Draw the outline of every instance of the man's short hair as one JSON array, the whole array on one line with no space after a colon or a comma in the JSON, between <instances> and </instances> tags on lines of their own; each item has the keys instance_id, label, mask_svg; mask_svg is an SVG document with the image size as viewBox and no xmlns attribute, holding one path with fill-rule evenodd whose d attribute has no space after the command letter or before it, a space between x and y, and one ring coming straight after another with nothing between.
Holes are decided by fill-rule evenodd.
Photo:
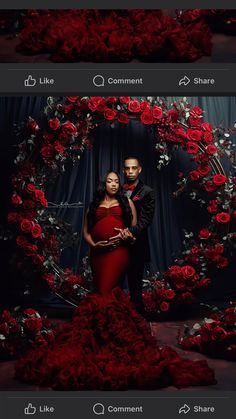
<instances>
[{"instance_id":1,"label":"man's short hair","mask_svg":"<svg viewBox=\"0 0 236 419\"><path fill-rule=\"evenodd\" d=\"M129 157L124 158L123 162L123 166L126 160L134 159L138 161L139 166L143 167L142 166L142 164L139 158L137 157L131 156L127 156Z\"/></svg>"}]
</instances>

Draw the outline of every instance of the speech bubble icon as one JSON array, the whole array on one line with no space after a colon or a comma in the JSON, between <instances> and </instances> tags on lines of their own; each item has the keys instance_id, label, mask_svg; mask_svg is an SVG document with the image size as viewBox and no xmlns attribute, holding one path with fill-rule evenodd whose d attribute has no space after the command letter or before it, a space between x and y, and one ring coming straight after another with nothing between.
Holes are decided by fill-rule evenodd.
<instances>
[{"instance_id":1,"label":"speech bubble icon","mask_svg":"<svg viewBox=\"0 0 236 419\"><path fill-rule=\"evenodd\" d=\"M101 75L98 75L94 76L93 80L93 84L97 87L103 87L105 84L105 80L103 76Z\"/></svg>"},{"instance_id":2,"label":"speech bubble icon","mask_svg":"<svg viewBox=\"0 0 236 419\"><path fill-rule=\"evenodd\" d=\"M100 403L96 403L93 407L93 412L97 415L104 415L105 410L104 405Z\"/></svg>"}]
</instances>

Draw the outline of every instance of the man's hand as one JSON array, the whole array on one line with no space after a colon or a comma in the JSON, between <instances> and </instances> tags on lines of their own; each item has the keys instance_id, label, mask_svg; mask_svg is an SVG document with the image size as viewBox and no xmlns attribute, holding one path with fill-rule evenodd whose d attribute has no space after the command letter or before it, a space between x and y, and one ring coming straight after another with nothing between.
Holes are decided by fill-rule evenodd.
<instances>
[{"instance_id":1,"label":"man's hand","mask_svg":"<svg viewBox=\"0 0 236 419\"><path fill-rule=\"evenodd\" d=\"M124 229L116 228L113 229L120 232L115 236L109 238L109 242L113 243L118 244L122 241L131 240L131 241L134 240L134 236L132 234L129 230L128 228Z\"/></svg>"}]
</instances>

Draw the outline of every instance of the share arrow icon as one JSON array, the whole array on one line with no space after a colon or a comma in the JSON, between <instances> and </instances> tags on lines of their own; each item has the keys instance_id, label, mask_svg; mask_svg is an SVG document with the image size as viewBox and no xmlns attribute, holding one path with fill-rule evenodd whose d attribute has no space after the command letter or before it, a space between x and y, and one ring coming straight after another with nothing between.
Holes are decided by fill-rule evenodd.
<instances>
[{"instance_id":1,"label":"share arrow icon","mask_svg":"<svg viewBox=\"0 0 236 419\"><path fill-rule=\"evenodd\" d=\"M184 405L180 407L179 412L179 414L183 413L186 414L190 411L190 407L186 404L184 404Z\"/></svg>"}]
</instances>

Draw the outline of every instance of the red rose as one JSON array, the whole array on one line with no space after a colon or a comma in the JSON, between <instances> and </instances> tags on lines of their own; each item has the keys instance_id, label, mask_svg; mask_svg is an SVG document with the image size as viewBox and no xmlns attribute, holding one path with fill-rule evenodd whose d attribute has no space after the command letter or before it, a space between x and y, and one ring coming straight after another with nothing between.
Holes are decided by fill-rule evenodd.
<instances>
[{"instance_id":1,"label":"red rose","mask_svg":"<svg viewBox=\"0 0 236 419\"><path fill-rule=\"evenodd\" d=\"M221 327L217 326L213 329L212 334L212 339L215 341L220 341L224 340L227 336L227 332Z\"/></svg>"},{"instance_id":2,"label":"red rose","mask_svg":"<svg viewBox=\"0 0 236 419\"><path fill-rule=\"evenodd\" d=\"M171 121L176 123L178 121L179 115L179 111L178 111L175 109L170 109L168 112L168 116L171 120Z\"/></svg>"},{"instance_id":3,"label":"red rose","mask_svg":"<svg viewBox=\"0 0 236 419\"><path fill-rule=\"evenodd\" d=\"M78 98L79 100L79 96L68 96L66 97L68 101L73 103L77 101Z\"/></svg>"},{"instance_id":4,"label":"red rose","mask_svg":"<svg viewBox=\"0 0 236 419\"><path fill-rule=\"evenodd\" d=\"M51 159L53 157L54 153L54 151L53 146L48 144L49 145L43 145L41 148L41 154L43 158L47 160L47 159Z\"/></svg>"},{"instance_id":5,"label":"red rose","mask_svg":"<svg viewBox=\"0 0 236 419\"><path fill-rule=\"evenodd\" d=\"M220 243L216 243L214 247L216 252L218 253L216 254L222 254L224 251L224 245Z\"/></svg>"},{"instance_id":6,"label":"red rose","mask_svg":"<svg viewBox=\"0 0 236 419\"><path fill-rule=\"evenodd\" d=\"M191 249L191 253L195 255L199 254L200 250L199 246L197 245L193 245Z\"/></svg>"},{"instance_id":7,"label":"red rose","mask_svg":"<svg viewBox=\"0 0 236 419\"><path fill-rule=\"evenodd\" d=\"M113 118L115 118L117 114L117 110L112 109L108 108L106 108L104 112L104 115L105 119L111 121L115 119Z\"/></svg>"},{"instance_id":8,"label":"red rose","mask_svg":"<svg viewBox=\"0 0 236 419\"><path fill-rule=\"evenodd\" d=\"M168 300L172 300L175 296L175 294L174 290L170 289L169 289L165 291L165 298Z\"/></svg>"},{"instance_id":9,"label":"red rose","mask_svg":"<svg viewBox=\"0 0 236 419\"><path fill-rule=\"evenodd\" d=\"M151 125L153 122L154 121L153 118L152 112L147 110L148 111L145 111L141 114L140 119L143 124L147 125Z\"/></svg>"},{"instance_id":10,"label":"red rose","mask_svg":"<svg viewBox=\"0 0 236 419\"><path fill-rule=\"evenodd\" d=\"M29 232L31 231L32 223L32 222L27 219L23 219L20 224L20 227L23 232Z\"/></svg>"},{"instance_id":11,"label":"red rose","mask_svg":"<svg viewBox=\"0 0 236 419\"><path fill-rule=\"evenodd\" d=\"M30 200L25 200L23 203L23 207L26 209L33 209L35 206L35 204L32 200L28 199Z\"/></svg>"},{"instance_id":12,"label":"red rose","mask_svg":"<svg viewBox=\"0 0 236 419\"><path fill-rule=\"evenodd\" d=\"M212 183L214 182L209 181L206 181L204 185L205 190L208 192L213 192L216 190L216 186Z\"/></svg>"},{"instance_id":13,"label":"red rose","mask_svg":"<svg viewBox=\"0 0 236 419\"><path fill-rule=\"evenodd\" d=\"M217 200L212 200L210 201L209 202L207 208L208 212L212 214L213 214L217 213L218 207Z\"/></svg>"},{"instance_id":14,"label":"red rose","mask_svg":"<svg viewBox=\"0 0 236 419\"><path fill-rule=\"evenodd\" d=\"M192 115L192 113L198 115L198 116L202 115L203 111L202 108L201 108L197 106L196 106L192 108L190 112Z\"/></svg>"},{"instance_id":15,"label":"red rose","mask_svg":"<svg viewBox=\"0 0 236 419\"><path fill-rule=\"evenodd\" d=\"M183 266L181 269L184 277L186 279L190 278L194 276L196 272L194 268L192 266L188 265L185 265L187 266Z\"/></svg>"},{"instance_id":16,"label":"red rose","mask_svg":"<svg viewBox=\"0 0 236 419\"><path fill-rule=\"evenodd\" d=\"M157 105L153 106L152 111L153 116L155 119L159 119L163 117L163 112L161 107L159 106L155 106Z\"/></svg>"},{"instance_id":17,"label":"red rose","mask_svg":"<svg viewBox=\"0 0 236 419\"><path fill-rule=\"evenodd\" d=\"M200 165L197 170L198 170L198 171L201 176L205 176L209 173L210 169L210 167L206 164L202 164L204 165Z\"/></svg>"},{"instance_id":18,"label":"red rose","mask_svg":"<svg viewBox=\"0 0 236 419\"><path fill-rule=\"evenodd\" d=\"M195 128L196 129L201 128L201 119L198 117L191 115L188 120L190 126Z\"/></svg>"},{"instance_id":19,"label":"red rose","mask_svg":"<svg viewBox=\"0 0 236 419\"><path fill-rule=\"evenodd\" d=\"M191 181L197 181L200 177L200 175L198 171L196 170L191 171L189 173L189 177Z\"/></svg>"},{"instance_id":20,"label":"red rose","mask_svg":"<svg viewBox=\"0 0 236 419\"><path fill-rule=\"evenodd\" d=\"M207 153L210 155L214 155L217 151L217 149L215 145L211 144L209 144L206 148Z\"/></svg>"},{"instance_id":21,"label":"red rose","mask_svg":"<svg viewBox=\"0 0 236 419\"><path fill-rule=\"evenodd\" d=\"M95 97L91 96L89 101L88 102L88 108L93 112L97 110L98 106L102 104L104 101L104 99L102 97L96 96Z\"/></svg>"},{"instance_id":22,"label":"red rose","mask_svg":"<svg viewBox=\"0 0 236 419\"><path fill-rule=\"evenodd\" d=\"M23 203L21 202L23 202L21 197L16 193L13 193L11 200L11 201L14 206L18 206L19 205Z\"/></svg>"},{"instance_id":23,"label":"red rose","mask_svg":"<svg viewBox=\"0 0 236 419\"><path fill-rule=\"evenodd\" d=\"M28 244L24 246L24 251L26 256L32 256L36 254L38 250L38 246L36 246L38 245Z\"/></svg>"},{"instance_id":24,"label":"red rose","mask_svg":"<svg viewBox=\"0 0 236 419\"><path fill-rule=\"evenodd\" d=\"M150 103L147 101L142 101L140 104L140 109L142 112L150 109Z\"/></svg>"},{"instance_id":25,"label":"red rose","mask_svg":"<svg viewBox=\"0 0 236 419\"><path fill-rule=\"evenodd\" d=\"M198 153L199 149L199 148L198 144L189 141L188 143L187 141L186 148L187 152L191 154L195 154Z\"/></svg>"},{"instance_id":26,"label":"red rose","mask_svg":"<svg viewBox=\"0 0 236 419\"><path fill-rule=\"evenodd\" d=\"M62 154L64 153L65 149L65 147L58 141L57 140L54 144L54 149L55 149L57 153Z\"/></svg>"},{"instance_id":27,"label":"red rose","mask_svg":"<svg viewBox=\"0 0 236 419\"><path fill-rule=\"evenodd\" d=\"M73 104L67 104L69 105L64 105L62 108L64 113L67 114L74 108Z\"/></svg>"},{"instance_id":28,"label":"red rose","mask_svg":"<svg viewBox=\"0 0 236 419\"><path fill-rule=\"evenodd\" d=\"M167 274L172 277L181 277L182 275L182 270L180 266L178 265L172 265L169 269L169 270Z\"/></svg>"},{"instance_id":29,"label":"red rose","mask_svg":"<svg viewBox=\"0 0 236 419\"><path fill-rule=\"evenodd\" d=\"M234 307L230 307L226 309L225 308L225 313L229 314L233 314L236 313L236 308Z\"/></svg>"},{"instance_id":30,"label":"red rose","mask_svg":"<svg viewBox=\"0 0 236 419\"><path fill-rule=\"evenodd\" d=\"M189 128L186 133L187 134L187 138L192 141L200 141L201 139L202 133L201 131Z\"/></svg>"},{"instance_id":31,"label":"red rose","mask_svg":"<svg viewBox=\"0 0 236 419\"><path fill-rule=\"evenodd\" d=\"M115 96L111 96L106 98L106 103L110 103L113 104L117 102L117 97Z\"/></svg>"},{"instance_id":32,"label":"red rose","mask_svg":"<svg viewBox=\"0 0 236 419\"><path fill-rule=\"evenodd\" d=\"M211 237L211 232L206 228L202 229L201 229L199 233L199 236L198 237L203 240L205 240L209 239L210 235Z\"/></svg>"},{"instance_id":33,"label":"red rose","mask_svg":"<svg viewBox=\"0 0 236 419\"><path fill-rule=\"evenodd\" d=\"M28 185L27 183L26 190L30 193L34 193L36 188L35 185L34 185L30 183Z\"/></svg>"},{"instance_id":34,"label":"red rose","mask_svg":"<svg viewBox=\"0 0 236 419\"><path fill-rule=\"evenodd\" d=\"M212 132L212 128L213 129L211 124L207 122L204 122L202 125L202 129L209 132Z\"/></svg>"},{"instance_id":35,"label":"red rose","mask_svg":"<svg viewBox=\"0 0 236 419\"><path fill-rule=\"evenodd\" d=\"M76 136L77 134L77 129L75 125L73 123L69 122L65 122L62 126L62 133L65 137L69 137Z\"/></svg>"},{"instance_id":36,"label":"red rose","mask_svg":"<svg viewBox=\"0 0 236 419\"><path fill-rule=\"evenodd\" d=\"M40 225L38 224L34 224L31 229L32 236L35 238L41 237L42 233L42 229Z\"/></svg>"},{"instance_id":37,"label":"red rose","mask_svg":"<svg viewBox=\"0 0 236 419\"><path fill-rule=\"evenodd\" d=\"M31 332L36 333L40 331L42 327L42 322L41 318L35 317L29 317L31 318L27 318L24 323L26 328Z\"/></svg>"},{"instance_id":38,"label":"red rose","mask_svg":"<svg viewBox=\"0 0 236 419\"><path fill-rule=\"evenodd\" d=\"M164 301L160 304L160 310L164 312L168 311L170 307L170 304L168 302Z\"/></svg>"},{"instance_id":39,"label":"red rose","mask_svg":"<svg viewBox=\"0 0 236 419\"><path fill-rule=\"evenodd\" d=\"M213 176L213 182L216 186L220 186L224 184L227 180L227 177L225 175L221 174L217 174Z\"/></svg>"},{"instance_id":40,"label":"red rose","mask_svg":"<svg viewBox=\"0 0 236 419\"><path fill-rule=\"evenodd\" d=\"M205 131L203 134L203 139L206 144L210 144L213 140L213 136L211 132Z\"/></svg>"},{"instance_id":41,"label":"red rose","mask_svg":"<svg viewBox=\"0 0 236 419\"><path fill-rule=\"evenodd\" d=\"M38 189L37 188L34 192L35 198L37 201L42 202L40 201L45 199L45 197L44 192Z\"/></svg>"},{"instance_id":42,"label":"red rose","mask_svg":"<svg viewBox=\"0 0 236 419\"><path fill-rule=\"evenodd\" d=\"M49 123L50 128L53 130L57 130L60 126L61 125L59 119L57 118L53 118L55 119L50 119L48 123Z\"/></svg>"},{"instance_id":43,"label":"red rose","mask_svg":"<svg viewBox=\"0 0 236 419\"><path fill-rule=\"evenodd\" d=\"M128 104L130 101L130 97L126 96L121 96L120 98L120 102L123 104Z\"/></svg>"},{"instance_id":44,"label":"red rose","mask_svg":"<svg viewBox=\"0 0 236 419\"><path fill-rule=\"evenodd\" d=\"M131 100L128 105L128 110L131 112L140 112L140 110L141 110L139 101L135 100Z\"/></svg>"},{"instance_id":45,"label":"red rose","mask_svg":"<svg viewBox=\"0 0 236 419\"><path fill-rule=\"evenodd\" d=\"M129 118L128 118L127 114L123 113L120 113L118 119L119 122L125 124L127 124L129 122Z\"/></svg>"},{"instance_id":46,"label":"red rose","mask_svg":"<svg viewBox=\"0 0 236 419\"><path fill-rule=\"evenodd\" d=\"M228 223L230 220L230 216L229 214L225 212L220 212L222 213L218 213L215 217L215 218L218 223Z\"/></svg>"}]
</instances>

